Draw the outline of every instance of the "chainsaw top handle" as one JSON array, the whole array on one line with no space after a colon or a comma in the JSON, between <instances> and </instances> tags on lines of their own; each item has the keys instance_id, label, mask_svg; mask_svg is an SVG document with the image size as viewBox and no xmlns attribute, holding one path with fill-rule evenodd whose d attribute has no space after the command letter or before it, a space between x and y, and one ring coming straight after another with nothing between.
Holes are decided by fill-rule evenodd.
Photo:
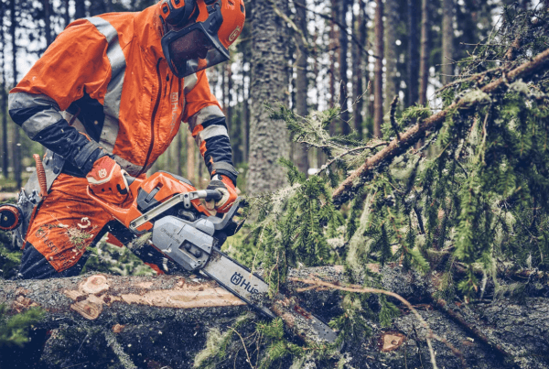
<instances>
[{"instance_id":1,"label":"chainsaw top handle","mask_svg":"<svg viewBox=\"0 0 549 369\"><path fill-rule=\"evenodd\" d=\"M93 193L88 186L87 191L88 196L94 200L104 209L112 215L123 224L127 226L135 219L135 217L142 214L136 214L134 203L133 200L126 208L109 203L100 198ZM213 200L218 201L222 199L223 195L220 191L216 190L194 190L185 194L191 195L195 199L203 199L207 201ZM125 174L131 196L134 200L138 198L138 193L139 189L145 180L140 178L131 177L130 175Z\"/></svg>"}]
</instances>

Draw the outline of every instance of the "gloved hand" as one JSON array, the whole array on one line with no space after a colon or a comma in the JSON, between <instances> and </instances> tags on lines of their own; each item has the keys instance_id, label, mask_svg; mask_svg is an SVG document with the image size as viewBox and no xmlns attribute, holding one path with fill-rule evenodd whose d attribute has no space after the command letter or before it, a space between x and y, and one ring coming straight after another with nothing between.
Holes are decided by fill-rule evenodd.
<instances>
[{"instance_id":1,"label":"gloved hand","mask_svg":"<svg viewBox=\"0 0 549 369\"><path fill-rule=\"evenodd\" d=\"M227 213L234 202L237 198L237 194L236 189L231 179L225 176L217 174L213 176L211 181L206 190L217 190L223 193L222 199L216 202L213 200L206 202L206 209L211 210L217 209L216 210L221 213Z\"/></svg>"},{"instance_id":2,"label":"gloved hand","mask_svg":"<svg viewBox=\"0 0 549 369\"><path fill-rule=\"evenodd\" d=\"M119 205L123 203L128 198L129 188L127 181L124 175L126 172L111 158L107 156L103 156L95 162L91 170L86 177L89 183L90 190L98 197L112 204Z\"/></svg>"}]
</instances>

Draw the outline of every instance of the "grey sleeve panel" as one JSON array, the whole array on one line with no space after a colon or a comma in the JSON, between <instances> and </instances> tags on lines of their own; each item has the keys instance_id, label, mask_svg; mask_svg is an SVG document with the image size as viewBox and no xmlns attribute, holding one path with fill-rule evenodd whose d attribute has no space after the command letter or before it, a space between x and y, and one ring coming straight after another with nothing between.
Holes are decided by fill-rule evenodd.
<instances>
[{"instance_id":1,"label":"grey sleeve panel","mask_svg":"<svg viewBox=\"0 0 549 369\"><path fill-rule=\"evenodd\" d=\"M50 126L64 119L55 100L45 95L36 95L23 92L18 92L9 94L8 102L10 114L15 123L21 126L28 136L32 139L41 131Z\"/></svg>"}]
</instances>

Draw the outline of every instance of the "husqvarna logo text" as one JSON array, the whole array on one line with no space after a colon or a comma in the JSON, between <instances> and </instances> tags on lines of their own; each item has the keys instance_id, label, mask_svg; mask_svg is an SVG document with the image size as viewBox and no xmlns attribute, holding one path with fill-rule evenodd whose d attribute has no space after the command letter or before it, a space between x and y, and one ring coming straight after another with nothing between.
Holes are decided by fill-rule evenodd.
<instances>
[{"instance_id":1,"label":"husqvarna logo text","mask_svg":"<svg viewBox=\"0 0 549 369\"><path fill-rule=\"evenodd\" d=\"M240 26L237 26L235 30L230 34L229 38L229 42L233 42L239 35L241 30Z\"/></svg>"},{"instance_id":2,"label":"husqvarna logo text","mask_svg":"<svg viewBox=\"0 0 549 369\"><path fill-rule=\"evenodd\" d=\"M233 285L242 287L247 291L251 293L255 294L259 293L259 291L251 286L251 282L247 282L245 278L239 273L235 272L231 278L230 280Z\"/></svg>"}]
</instances>

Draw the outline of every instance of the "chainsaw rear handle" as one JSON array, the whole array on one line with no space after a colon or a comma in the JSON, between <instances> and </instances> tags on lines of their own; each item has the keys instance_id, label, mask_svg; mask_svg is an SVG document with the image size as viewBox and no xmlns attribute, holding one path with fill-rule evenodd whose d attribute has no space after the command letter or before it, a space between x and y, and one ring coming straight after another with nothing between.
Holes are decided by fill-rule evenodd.
<instances>
[{"instance_id":1,"label":"chainsaw rear handle","mask_svg":"<svg viewBox=\"0 0 549 369\"><path fill-rule=\"evenodd\" d=\"M223 195L220 191L216 190L202 190L206 192L206 196L203 198L207 201L214 200L214 201L218 201L222 199Z\"/></svg>"}]
</instances>

